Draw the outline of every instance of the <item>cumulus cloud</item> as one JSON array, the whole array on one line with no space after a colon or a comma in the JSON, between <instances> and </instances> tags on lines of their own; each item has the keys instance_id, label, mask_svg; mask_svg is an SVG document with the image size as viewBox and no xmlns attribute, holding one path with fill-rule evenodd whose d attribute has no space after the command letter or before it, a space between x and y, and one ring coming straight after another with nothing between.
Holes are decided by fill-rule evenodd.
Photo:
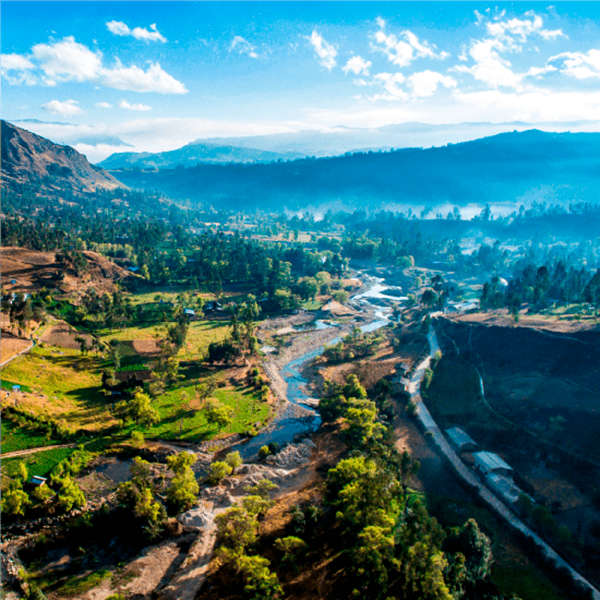
<instances>
[{"instance_id":1,"label":"cumulus cloud","mask_svg":"<svg viewBox=\"0 0 600 600\"><path fill-rule=\"evenodd\" d=\"M415 98L432 96L440 85L449 88L455 88L457 84L456 80L449 76L445 76L437 72L428 70L420 72L414 73L407 79L407 84L412 90L412 96Z\"/></svg>"},{"instance_id":2,"label":"cumulus cloud","mask_svg":"<svg viewBox=\"0 0 600 600\"><path fill-rule=\"evenodd\" d=\"M430 45L426 42L421 42L415 34L408 30L401 31L398 38L395 34L389 34L385 32L386 22L382 19L378 17L377 22L380 29L375 33L374 38L376 43L372 45L373 50L384 53L390 62L400 67L407 67L417 58L444 59L450 55L443 51L438 53L436 46Z\"/></svg>"},{"instance_id":3,"label":"cumulus cloud","mask_svg":"<svg viewBox=\"0 0 600 600\"><path fill-rule=\"evenodd\" d=\"M245 54L253 58L258 58L258 55L255 51L255 46L254 46L244 38L240 36L234 36L229 49L229 52L235 51L239 53L240 55Z\"/></svg>"},{"instance_id":4,"label":"cumulus cloud","mask_svg":"<svg viewBox=\"0 0 600 600\"><path fill-rule=\"evenodd\" d=\"M88 81L97 79L102 66L102 56L100 52L95 52L83 45L76 42L73 36L69 36L58 42L50 44L38 44L33 46L31 52L32 59L37 63L46 76L52 80L61 81Z\"/></svg>"},{"instance_id":5,"label":"cumulus cloud","mask_svg":"<svg viewBox=\"0 0 600 600\"><path fill-rule=\"evenodd\" d=\"M24 56L16 54L1 54L0 59L1 75L12 85L24 84L29 85L34 85L37 81L35 76L31 74L31 70L35 69L35 65Z\"/></svg>"},{"instance_id":6,"label":"cumulus cloud","mask_svg":"<svg viewBox=\"0 0 600 600\"><path fill-rule=\"evenodd\" d=\"M119 104L119 108L137 111L147 111L151 110L151 107L146 105L140 104L131 104L125 100L122 100Z\"/></svg>"},{"instance_id":7,"label":"cumulus cloud","mask_svg":"<svg viewBox=\"0 0 600 600\"><path fill-rule=\"evenodd\" d=\"M134 65L130 67L125 67L117 60L117 65L112 69L104 69L102 72L102 83L108 87L123 90L142 92L153 92L165 94L184 94L188 91L183 84L164 71L161 67L159 63L151 63L146 71Z\"/></svg>"},{"instance_id":8,"label":"cumulus cloud","mask_svg":"<svg viewBox=\"0 0 600 600\"><path fill-rule=\"evenodd\" d=\"M549 67L532 67L526 72L515 72L511 63L504 55L508 53L519 53L532 35L539 36L545 40L552 40L561 37L566 37L562 30L552 30L544 29L544 22L541 16L530 13L526 13L527 18L516 18L506 19L504 11L492 18L488 19L476 11L477 22L483 24L489 37L471 41L463 55L459 57L463 62L472 59L473 63L470 67L463 65L456 66L453 70L457 72L468 73L478 80L494 88L503 87L521 89L524 78L530 76L540 78L545 74L556 69Z\"/></svg>"},{"instance_id":9,"label":"cumulus cloud","mask_svg":"<svg viewBox=\"0 0 600 600\"><path fill-rule=\"evenodd\" d=\"M117 21L111 21L106 23L107 29L112 33L119 36L130 36L136 39L146 41L155 41L166 42L167 40L157 29L156 24L150 25L150 30L140 27L135 27L134 29L130 29L125 23Z\"/></svg>"},{"instance_id":10,"label":"cumulus cloud","mask_svg":"<svg viewBox=\"0 0 600 600\"><path fill-rule=\"evenodd\" d=\"M110 103L106 102L100 102L95 104L95 106L99 108L112 108L112 106Z\"/></svg>"},{"instance_id":11,"label":"cumulus cloud","mask_svg":"<svg viewBox=\"0 0 600 600\"><path fill-rule=\"evenodd\" d=\"M580 52L565 52L550 58L547 63L556 62L562 62L561 72L567 75L575 78L581 80L587 79L600 78L600 50L592 49L586 53ZM552 69L552 64L548 66Z\"/></svg>"},{"instance_id":12,"label":"cumulus cloud","mask_svg":"<svg viewBox=\"0 0 600 600\"><path fill-rule=\"evenodd\" d=\"M346 75L351 72L357 75L369 75L369 70L372 65L372 62L366 60L359 56L355 56L348 60L346 64L342 69Z\"/></svg>"},{"instance_id":13,"label":"cumulus cloud","mask_svg":"<svg viewBox=\"0 0 600 600\"><path fill-rule=\"evenodd\" d=\"M400 86L407 80L404 75L400 73L378 73L373 78L373 84L379 84L384 88L385 92L384 94L377 94L371 99L376 100L386 100L390 101L395 100L407 100L409 97L408 93Z\"/></svg>"},{"instance_id":14,"label":"cumulus cloud","mask_svg":"<svg viewBox=\"0 0 600 600\"><path fill-rule=\"evenodd\" d=\"M7 67L2 69L2 74L9 83L36 83L35 72L39 72L45 85L54 85L58 82L76 81L81 82L94 82L115 89L139 92L153 92L167 94L184 94L188 91L184 85L163 70L158 62L152 63L145 69L133 65L129 67L123 66L118 59L112 68L104 66L102 52L92 51L86 46L75 41L72 35L57 42L33 45L30 55L5 55Z\"/></svg>"},{"instance_id":15,"label":"cumulus cloud","mask_svg":"<svg viewBox=\"0 0 600 600\"><path fill-rule=\"evenodd\" d=\"M54 100L42 105L42 109L49 113L64 116L69 116L81 114L83 112L77 101L70 99L69 100L62 102Z\"/></svg>"},{"instance_id":16,"label":"cumulus cloud","mask_svg":"<svg viewBox=\"0 0 600 600\"><path fill-rule=\"evenodd\" d=\"M338 53L334 46L326 42L322 36L315 29L310 37L307 37L313 47L321 65L331 71L331 69L337 65L336 57Z\"/></svg>"}]
</instances>

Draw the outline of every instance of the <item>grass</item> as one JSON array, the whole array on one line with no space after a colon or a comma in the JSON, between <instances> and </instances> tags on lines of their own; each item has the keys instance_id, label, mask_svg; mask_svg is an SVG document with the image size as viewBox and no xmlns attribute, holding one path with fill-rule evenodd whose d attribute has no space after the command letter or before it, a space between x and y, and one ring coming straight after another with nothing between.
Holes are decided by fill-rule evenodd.
<instances>
[{"instance_id":1,"label":"grass","mask_svg":"<svg viewBox=\"0 0 600 600\"><path fill-rule=\"evenodd\" d=\"M185 345L178 353L178 358L182 360L192 360L203 357L206 353L210 344L224 340L228 334L229 326L227 321L204 321L191 321ZM162 324L153 324L128 327L118 331L103 333L102 339L107 342L111 340L128 341L142 340L147 341L162 339L166 336L166 327Z\"/></svg>"},{"instance_id":2,"label":"grass","mask_svg":"<svg viewBox=\"0 0 600 600\"><path fill-rule=\"evenodd\" d=\"M459 356L443 356L435 368L430 385L422 393L427 406L435 415L454 422L470 422L475 416L486 417L488 414L482 402L478 376L474 368Z\"/></svg>"},{"instance_id":3,"label":"grass","mask_svg":"<svg viewBox=\"0 0 600 600\"><path fill-rule=\"evenodd\" d=\"M18 473L18 463L24 462L28 470L29 477L36 475L46 478L53 468L62 460L69 457L75 450L74 448L59 448L41 451L33 454L12 458L2 460L2 474L7 476L12 477Z\"/></svg>"},{"instance_id":4,"label":"grass","mask_svg":"<svg viewBox=\"0 0 600 600\"><path fill-rule=\"evenodd\" d=\"M20 381L31 389L34 394L20 399L20 408L31 411L37 415L43 414L55 418L63 419L66 426L72 429L104 429L111 420L106 408L106 399L100 390L101 370L107 366L106 360L92 355L81 356L77 350L61 349L50 347L36 347L28 354L16 359L7 366L2 373L10 380Z\"/></svg>"},{"instance_id":5,"label":"grass","mask_svg":"<svg viewBox=\"0 0 600 600\"><path fill-rule=\"evenodd\" d=\"M49 576L35 577L35 581L43 591L51 591L56 595L63 597L73 597L78 596L98 586L102 581L111 576L111 572L105 569L98 570L81 576L75 575L71 575L57 585L55 577Z\"/></svg>"},{"instance_id":6,"label":"grass","mask_svg":"<svg viewBox=\"0 0 600 600\"><path fill-rule=\"evenodd\" d=\"M45 434L26 428L20 427L3 416L0 423L1 429L1 449L3 454L48 445L61 443L61 440L50 439L46 438Z\"/></svg>"},{"instance_id":7,"label":"grass","mask_svg":"<svg viewBox=\"0 0 600 600\"><path fill-rule=\"evenodd\" d=\"M146 438L158 438L168 440L179 439L180 424L181 422L181 440L198 441L211 439L220 434L237 433L243 433L258 422L264 423L269 415L269 406L259 399L259 395L252 387L240 388L221 388L216 390L213 396L224 404L231 407L234 412L232 424L221 431L216 425L209 425L195 397L193 385L187 385L167 392L153 402L153 406L159 411L160 422L153 426L144 428L133 424L125 428L124 433L130 434L134 430L142 430Z\"/></svg>"},{"instance_id":8,"label":"grass","mask_svg":"<svg viewBox=\"0 0 600 600\"><path fill-rule=\"evenodd\" d=\"M20 385L21 389L22 392L26 392L28 393L32 392L32 390L29 386L18 383L11 381L5 380L7 379L2 378L1 383L0 381L1 389L12 391L13 384L14 385Z\"/></svg>"}]
</instances>

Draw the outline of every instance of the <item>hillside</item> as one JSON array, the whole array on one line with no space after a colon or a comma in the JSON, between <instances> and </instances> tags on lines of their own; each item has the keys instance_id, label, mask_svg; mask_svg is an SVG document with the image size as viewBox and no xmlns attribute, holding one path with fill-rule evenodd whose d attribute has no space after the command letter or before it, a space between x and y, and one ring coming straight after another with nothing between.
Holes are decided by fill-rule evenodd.
<instances>
[{"instance_id":1,"label":"hillside","mask_svg":"<svg viewBox=\"0 0 600 600\"><path fill-rule=\"evenodd\" d=\"M105 169L140 168L172 168L180 166L189 167L195 166L199 163L217 164L222 163L264 163L299 158L301 154L291 152L285 153L273 152L252 148L213 144L209 143L194 142L176 150L157 153L146 153L125 152L113 154L97 165Z\"/></svg>"},{"instance_id":2,"label":"hillside","mask_svg":"<svg viewBox=\"0 0 600 600\"><path fill-rule=\"evenodd\" d=\"M188 198L196 201L233 209L280 208L296 209L310 206L381 207L388 205L440 205L446 203L458 205L538 200L565 202L586 200L596 202L600 188L600 134L557 134L533 130L525 132L507 133L470 142L429 149L405 149L388 152L369 152L322 159L305 159L281 163L246 165L200 165L193 168L144 173L125 171L119 172L119 179L132 187L158 189L174 198Z\"/></svg>"},{"instance_id":3,"label":"hillside","mask_svg":"<svg viewBox=\"0 0 600 600\"><path fill-rule=\"evenodd\" d=\"M98 189L110 190L124 186L116 179L102 168L91 165L84 156L69 146L57 145L42 137L13 125L5 121L1 121L2 189L7 190L17 190L23 184L33 186L42 192L70 192L77 194L92 192Z\"/></svg>"}]
</instances>

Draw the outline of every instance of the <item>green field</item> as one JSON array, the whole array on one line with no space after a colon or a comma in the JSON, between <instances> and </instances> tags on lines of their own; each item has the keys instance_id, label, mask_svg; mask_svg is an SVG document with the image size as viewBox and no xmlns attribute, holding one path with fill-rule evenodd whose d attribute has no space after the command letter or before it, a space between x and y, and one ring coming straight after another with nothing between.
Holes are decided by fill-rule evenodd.
<instances>
[{"instance_id":1,"label":"green field","mask_svg":"<svg viewBox=\"0 0 600 600\"><path fill-rule=\"evenodd\" d=\"M269 415L269 405L259 400L259 395L252 387L238 388L219 388L212 396L233 409L233 423L222 431L215 425L209 425L204 416L199 404L195 399L194 385L187 385L167 392L151 403L159 411L160 422L150 427L144 427L130 424L122 432L129 434L134 430L142 431L147 438L171 440L178 439L181 425L181 439L189 441L200 441L211 439L220 434L237 433L243 433L256 423L264 423Z\"/></svg>"},{"instance_id":2,"label":"green field","mask_svg":"<svg viewBox=\"0 0 600 600\"><path fill-rule=\"evenodd\" d=\"M12 390L13 385L20 385L22 393L23 392L29 393L32 391L30 387L19 383L7 380L2 377L2 379L0 383L2 389L9 391L13 391Z\"/></svg>"},{"instance_id":3,"label":"green field","mask_svg":"<svg viewBox=\"0 0 600 600\"><path fill-rule=\"evenodd\" d=\"M94 429L104 428L110 418L106 409L106 400L100 389L101 377L99 372L108 365L106 360L92 355L82 356L78 351L61 348L47 347L36 347L28 354L14 360L1 372L8 380L21 382L32 390L34 397L20 399L20 407L37 415L46 415L52 418L64 420L66 426L73 429L81 428Z\"/></svg>"},{"instance_id":4,"label":"green field","mask_svg":"<svg viewBox=\"0 0 600 600\"><path fill-rule=\"evenodd\" d=\"M10 477L16 474L19 462L24 462L27 466L29 477L36 475L46 477L50 472L59 462L68 457L76 450L73 448L59 448L57 449L51 449L20 457L11 458L2 460L2 474Z\"/></svg>"},{"instance_id":5,"label":"green field","mask_svg":"<svg viewBox=\"0 0 600 600\"><path fill-rule=\"evenodd\" d=\"M61 441L50 438L46 438L45 434L26 428L18 426L7 418L3 416L0 423L1 429L1 448L2 454L4 454L26 449L61 443Z\"/></svg>"}]
</instances>

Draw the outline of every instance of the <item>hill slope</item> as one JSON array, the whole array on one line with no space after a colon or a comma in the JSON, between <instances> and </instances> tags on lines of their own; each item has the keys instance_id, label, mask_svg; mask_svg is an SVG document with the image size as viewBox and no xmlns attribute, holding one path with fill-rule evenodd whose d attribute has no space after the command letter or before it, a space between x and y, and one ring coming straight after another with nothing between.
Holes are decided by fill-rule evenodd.
<instances>
[{"instance_id":1,"label":"hill slope","mask_svg":"<svg viewBox=\"0 0 600 600\"><path fill-rule=\"evenodd\" d=\"M404 149L391 152L369 152L331 158L298 160L293 162L249 165L202 165L189 169L165 170L154 173L119 172L119 179L131 186L161 190L173 198L184 198L228 208L283 208L296 209L311 206L335 205L380 208L387 204L416 205L439 205L447 202L458 205L536 200L567 202L584 200L597 202L600 189L600 133L558 134L532 130L527 132L503 134L470 142L429 149Z\"/></svg>"},{"instance_id":2,"label":"hill slope","mask_svg":"<svg viewBox=\"0 0 600 600\"><path fill-rule=\"evenodd\" d=\"M2 188L6 190L18 190L23 184L33 186L43 192L71 191L76 194L91 192L99 188L112 189L125 186L102 168L91 165L84 156L69 146L57 145L42 137L15 126L5 121L1 121Z\"/></svg>"},{"instance_id":3,"label":"hill slope","mask_svg":"<svg viewBox=\"0 0 600 600\"><path fill-rule=\"evenodd\" d=\"M297 153L281 153L262 150L254 148L238 147L230 145L222 145L200 142L194 142L176 150L158 153L142 153L126 152L113 154L97 165L107 169L116 169L137 167L142 168L173 168L181 165L185 167L195 166L199 163L219 164L232 162L237 163L255 162L262 163L272 162L282 159L293 159L303 156Z\"/></svg>"}]
</instances>

